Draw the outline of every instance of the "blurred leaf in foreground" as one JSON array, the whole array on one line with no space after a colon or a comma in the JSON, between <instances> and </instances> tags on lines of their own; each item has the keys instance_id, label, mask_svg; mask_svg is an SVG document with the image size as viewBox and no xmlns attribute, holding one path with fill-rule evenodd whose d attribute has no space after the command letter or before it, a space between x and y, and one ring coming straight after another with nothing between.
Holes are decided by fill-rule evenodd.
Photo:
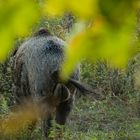
<instances>
[{"instance_id":1,"label":"blurred leaf in foreground","mask_svg":"<svg viewBox=\"0 0 140 140\"><path fill-rule=\"evenodd\" d=\"M24 130L28 129L29 125L30 125L35 122L37 122L40 117L41 117L42 113L40 108L38 104L33 102L30 100L26 100L23 104L18 106L19 107L15 108L15 111L13 112L11 112L3 118L1 119L0 120L0 135L5 136L15 136L20 133Z\"/></svg>"},{"instance_id":2,"label":"blurred leaf in foreground","mask_svg":"<svg viewBox=\"0 0 140 140\"><path fill-rule=\"evenodd\" d=\"M93 24L93 28L91 27L86 30L84 30L75 35L70 38L67 49L65 50L66 52L66 57L67 59L65 63L64 64L64 68L62 72L62 76L66 78L67 74L71 74L72 71L78 62L82 60L84 58L82 57L87 58L93 62L98 59L107 59L107 61L113 66L118 67L122 68L121 67L125 66L125 65L130 57L134 52L135 49L131 46L132 40L132 36L133 26L128 26L121 27L123 28L119 30L115 30L111 28L103 26L97 29L95 24ZM95 27L95 31L94 29Z\"/></svg>"},{"instance_id":3,"label":"blurred leaf in foreground","mask_svg":"<svg viewBox=\"0 0 140 140\"><path fill-rule=\"evenodd\" d=\"M1 1L0 6L0 38L1 46L0 57L0 61L4 60L6 56L11 49L12 48L12 44L14 40L17 36L22 36L28 33L29 29L38 18L39 16L38 8L34 0L7 0L5 1Z\"/></svg>"},{"instance_id":4,"label":"blurred leaf in foreground","mask_svg":"<svg viewBox=\"0 0 140 140\"><path fill-rule=\"evenodd\" d=\"M46 12L52 15L61 15L66 12L70 12L74 14L77 18L80 23L81 19L86 23L90 23L90 27L86 27L80 32L71 35L68 41L68 46L66 50L66 60L64 64L64 68L62 72L62 76L65 77L70 74L78 62L83 58L87 58L94 62L98 59L107 59L112 66L119 67L123 67L127 63L129 58L135 50L135 46L131 46L132 44L132 37L134 30L135 16L137 8L137 0L108 0L104 1L100 0L90 0L84 1L74 0L70 1L62 0L61 1L55 0L48 0L46 3Z\"/></svg>"},{"instance_id":5,"label":"blurred leaf in foreground","mask_svg":"<svg viewBox=\"0 0 140 140\"><path fill-rule=\"evenodd\" d=\"M46 0L46 5L45 3L44 9L45 13L46 13L51 16L60 16L65 13L68 12L72 12L72 13L80 18L84 19L88 19L92 17L93 17L98 10L96 2L96 0L85 0L87 1L81 0L83 1L79 0L70 0L72 1L64 0Z\"/></svg>"}]
</instances>

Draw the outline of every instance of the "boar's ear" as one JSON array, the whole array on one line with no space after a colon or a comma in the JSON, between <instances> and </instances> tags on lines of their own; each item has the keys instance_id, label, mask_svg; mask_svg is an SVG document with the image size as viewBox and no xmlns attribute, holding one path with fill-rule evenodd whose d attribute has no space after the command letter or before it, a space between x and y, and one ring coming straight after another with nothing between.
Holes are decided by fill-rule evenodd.
<instances>
[{"instance_id":1,"label":"boar's ear","mask_svg":"<svg viewBox=\"0 0 140 140\"><path fill-rule=\"evenodd\" d=\"M93 95L91 96L95 98L93 99L100 99L102 97L101 94L102 96L101 92L95 89L93 89L84 84L83 84L80 82L76 80L71 78L71 79L68 80L68 82L74 85L82 94L83 95L88 95L86 94L91 95Z\"/></svg>"},{"instance_id":2,"label":"boar's ear","mask_svg":"<svg viewBox=\"0 0 140 140\"><path fill-rule=\"evenodd\" d=\"M68 81L68 83L70 83L76 87L79 91L85 94L94 93L96 93L94 91L87 86L86 86L80 82L74 79L70 78Z\"/></svg>"},{"instance_id":3,"label":"boar's ear","mask_svg":"<svg viewBox=\"0 0 140 140\"><path fill-rule=\"evenodd\" d=\"M60 100L63 101L65 101L69 99L70 97L70 92L68 88L64 85L62 84L57 84L54 91L54 97L55 97Z\"/></svg>"},{"instance_id":4,"label":"boar's ear","mask_svg":"<svg viewBox=\"0 0 140 140\"><path fill-rule=\"evenodd\" d=\"M70 83L71 84L75 86L78 90L84 94L88 94L92 93L97 94L96 92L91 89L87 86L86 86L77 80L73 79L74 78L70 78L66 81L61 81L61 78L59 76L59 71L54 71L51 76L52 78L53 79L59 83L62 83L66 85Z\"/></svg>"},{"instance_id":5,"label":"boar's ear","mask_svg":"<svg viewBox=\"0 0 140 140\"><path fill-rule=\"evenodd\" d=\"M34 36L51 36L51 34L48 29L42 28L41 28L36 32L35 31Z\"/></svg>"}]
</instances>

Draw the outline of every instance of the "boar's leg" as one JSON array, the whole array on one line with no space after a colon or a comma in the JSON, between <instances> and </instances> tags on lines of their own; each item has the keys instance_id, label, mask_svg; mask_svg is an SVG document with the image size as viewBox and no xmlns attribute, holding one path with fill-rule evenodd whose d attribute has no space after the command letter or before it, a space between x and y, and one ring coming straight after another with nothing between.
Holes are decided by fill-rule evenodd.
<instances>
[{"instance_id":1,"label":"boar's leg","mask_svg":"<svg viewBox=\"0 0 140 140\"><path fill-rule=\"evenodd\" d=\"M47 117L47 118L43 120L43 128L44 134L47 139L49 139L50 129L52 126L52 117L51 116Z\"/></svg>"}]
</instances>

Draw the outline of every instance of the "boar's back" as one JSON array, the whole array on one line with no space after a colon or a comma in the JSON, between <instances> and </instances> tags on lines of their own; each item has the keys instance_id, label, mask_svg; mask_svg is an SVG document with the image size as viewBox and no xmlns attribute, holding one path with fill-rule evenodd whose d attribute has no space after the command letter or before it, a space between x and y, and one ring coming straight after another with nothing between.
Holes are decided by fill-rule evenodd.
<instances>
[{"instance_id":1,"label":"boar's back","mask_svg":"<svg viewBox=\"0 0 140 140\"><path fill-rule=\"evenodd\" d=\"M44 36L40 37L41 36L37 37L33 37L23 43L19 48L15 56L15 61L14 65L15 73L18 73L16 77L17 79L17 84L20 83L19 86L26 85L28 86L28 92L33 96L40 96L44 95L44 96L48 95L49 96L52 94L53 90L57 83L54 79L51 79L51 75L53 72L61 69L61 65L63 61L64 56L63 55L63 51L65 44L65 42L58 38L53 36L43 37ZM23 90L21 90L19 94L25 94ZM19 73L15 71L20 68ZM19 89L21 88L20 86Z\"/></svg>"}]
</instances>

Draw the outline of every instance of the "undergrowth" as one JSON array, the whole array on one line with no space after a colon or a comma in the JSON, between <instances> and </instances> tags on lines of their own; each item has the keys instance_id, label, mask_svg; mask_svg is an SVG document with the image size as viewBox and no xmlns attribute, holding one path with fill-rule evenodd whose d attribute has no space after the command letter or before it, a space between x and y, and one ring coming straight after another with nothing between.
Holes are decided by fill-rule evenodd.
<instances>
[{"instance_id":1,"label":"undergrowth","mask_svg":"<svg viewBox=\"0 0 140 140\"><path fill-rule=\"evenodd\" d=\"M76 97L72 112L69 117L64 131L62 140L140 140L140 120L139 99L139 92L135 89L134 84L134 79L133 75L136 64L134 61L130 62L130 63L127 69L123 71L116 69L109 68L106 63L99 62L94 65L88 62L84 61L81 66L81 80L88 84L92 87L100 91L104 98L96 99L91 95L87 96L80 96L79 93ZM0 99L0 114L1 118L7 114L9 110L10 92L7 94L1 94ZM32 134L33 139L39 140L43 140L42 129L41 131L40 122ZM30 135L27 131L23 131L22 135L18 136L18 139L22 140L26 140L30 139ZM52 137L55 137L55 129L52 129ZM12 140L16 138L8 138ZM7 139L2 139L5 140Z\"/></svg>"}]
</instances>

